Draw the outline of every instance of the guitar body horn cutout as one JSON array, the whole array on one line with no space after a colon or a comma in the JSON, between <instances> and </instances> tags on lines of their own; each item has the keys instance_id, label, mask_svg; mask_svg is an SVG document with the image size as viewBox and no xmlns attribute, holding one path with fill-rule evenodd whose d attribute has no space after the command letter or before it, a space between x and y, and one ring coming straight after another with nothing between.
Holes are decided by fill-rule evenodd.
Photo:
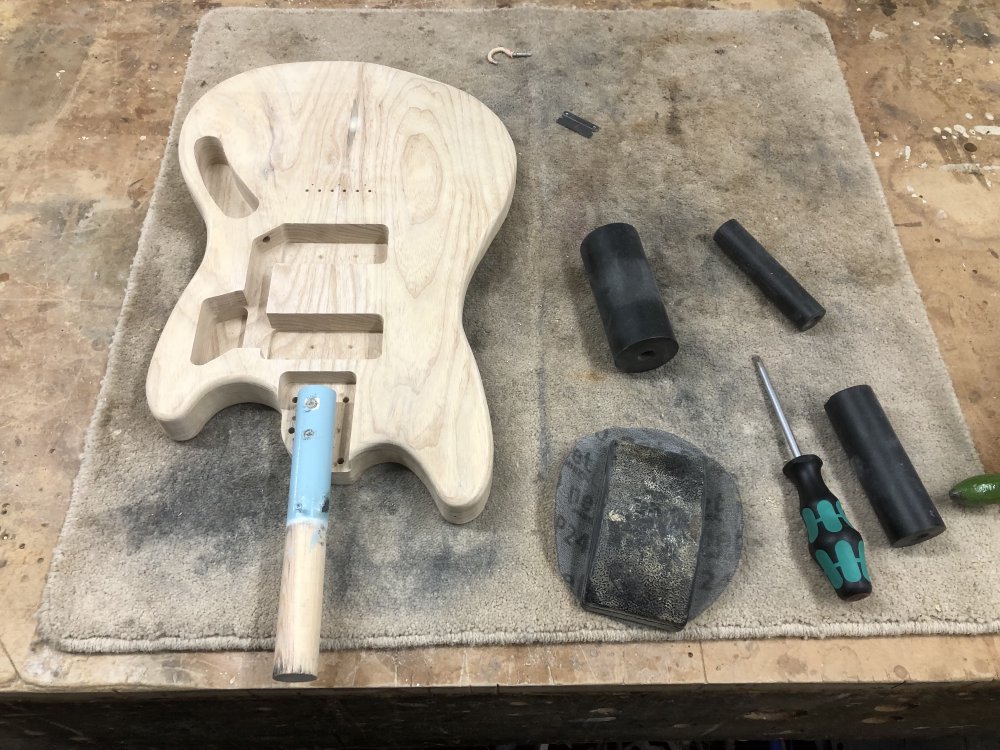
<instances>
[{"instance_id":1,"label":"guitar body horn cutout","mask_svg":"<svg viewBox=\"0 0 1000 750\"><path fill-rule=\"evenodd\" d=\"M210 88L188 113L179 138L180 171L208 229L204 259L176 305L160 337L147 374L147 398L152 414L174 440L190 439L221 409L238 402L261 402L281 412L281 435L290 448L295 395L304 384L328 385L338 393L333 482L354 482L367 467L383 461L400 462L419 474L446 520L462 524L480 513L489 494L494 450L489 413L479 371L461 324L467 284L507 214L515 184L516 154L504 125L485 105L459 89L403 71L355 61L280 64L249 71Z\"/></svg>"}]
</instances>

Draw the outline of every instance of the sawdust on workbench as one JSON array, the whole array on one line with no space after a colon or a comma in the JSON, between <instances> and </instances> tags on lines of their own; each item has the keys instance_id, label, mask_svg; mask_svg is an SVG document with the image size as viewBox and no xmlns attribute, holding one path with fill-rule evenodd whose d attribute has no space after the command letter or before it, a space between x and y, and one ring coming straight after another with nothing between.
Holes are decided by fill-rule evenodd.
<instances>
[{"instance_id":1,"label":"sawdust on workbench","mask_svg":"<svg viewBox=\"0 0 1000 750\"><path fill-rule=\"evenodd\" d=\"M324 630L330 647L392 647L423 644L641 640L667 637L581 612L554 569L552 499L561 460L578 436L612 425L664 428L700 446L737 476L747 515L744 560L722 598L676 638L707 638L997 631L999 538L995 512L966 513L941 502L949 531L924 546L890 550L821 409L826 398L840 388L867 381L875 388L933 496L942 500L952 479L980 469L872 167L824 24L808 12L748 13L715 11L593 12L526 9L490 12L221 10L206 16L192 51L171 140L144 231L80 476L49 580L41 623L42 635L67 650L100 651L269 647L273 635L289 463L273 412L257 406L234 407L216 416L196 439L180 444L167 439L145 409L145 369L164 321L202 256L205 231L177 170L176 132L186 110L209 86L248 68L297 59L359 59L400 67L468 90L499 114L519 149L518 185L510 215L471 283L464 318L490 401L496 448L494 490L483 516L459 528L443 522L418 479L398 466L375 466L356 485L336 490L331 516ZM638 226L682 347L677 358L656 371L633 377L614 371L579 258L579 241L594 226L619 219ZM848 607L835 598L807 553L794 494L779 472L785 456L748 359L756 351L766 357L802 444L825 456L829 481L866 537L876 593ZM711 232L736 216L797 274L830 312L815 329L797 334L712 245ZM553 122L567 108L602 126L588 141ZM532 58L489 67L481 57L499 42L535 53Z\"/></svg>"}]
</instances>

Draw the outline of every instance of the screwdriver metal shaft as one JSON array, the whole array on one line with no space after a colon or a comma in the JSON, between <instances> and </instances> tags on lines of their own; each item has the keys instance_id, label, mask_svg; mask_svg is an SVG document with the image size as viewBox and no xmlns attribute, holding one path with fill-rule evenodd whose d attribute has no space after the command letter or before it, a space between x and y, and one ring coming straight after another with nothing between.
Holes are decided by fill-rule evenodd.
<instances>
[{"instance_id":1,"label":"screwdriver metal shaft","mask_svg":"<svg viewBox=\"0 0 1000 750\"><path fill-rule=\"evenodd\" d=\"M790 425L784 412L777 394L762 360L759 356L755 355L752 358L778 420L790 452L794 458L802 455Z\"/></svg>"},{"instance_id":2,"label":"screwdriver metal shaft","mask_svg":"<svg viewBox=\"0 0 1000 750\"><path fill-rule=\"evenodd\" d=\"M802 454L766 369L760 357L755 355L752 359L779 422L784 438L793 457L783 466L783 472L797 489L800 502L800 513L806 528L810 554L842 600L854 601L867 597L872 589L862 537L848 520L839 499L826 486L821 474L822 460L814 454Z\"/></svg>"}]
</instances>

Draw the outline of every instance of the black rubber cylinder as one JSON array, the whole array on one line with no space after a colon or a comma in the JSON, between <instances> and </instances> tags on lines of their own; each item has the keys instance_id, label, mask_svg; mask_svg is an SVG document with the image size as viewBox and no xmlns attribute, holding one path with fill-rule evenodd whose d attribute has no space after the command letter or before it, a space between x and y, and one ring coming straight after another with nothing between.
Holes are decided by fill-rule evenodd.
<instances>
[{"instance_id":1,"label":"black rubber cylinder","mask_svg":"<svg viewBox=\"0 0 1000 750\"><path fill-rule=\"evenodd\" d=\"M790 321L801 331L808 330L821 320L826 311L772 255L734 218L723 224L714 234L714 240L725 253L740 269Z\"/></svg>"},{"instance_id":2,"label":"black rubber cylinder","mask_svg":"<svg viewBox=\"0 0 1000 750\"><path fill-rule=\"evenodd\" d=\"M587 235L581 246L581 256L601 317L616 368L626 372L642 372L661 366L676 355L678 346L660 294L637 230L629 224L615 223L597 228Z\"/></svg>"},{"instance_id":3,"label":"black rubber cylinder","mask_svg":"<svg viewBox=\"0 0 1000 750\"><path fill-rule=\"evenodd\" d=\"M903 547L923 542L943 532L946 527L871 387L867 385L858 385L837 392L824 404L827 414L858 478L867 495L892 546Z\"/></svg>"}]
</instances>

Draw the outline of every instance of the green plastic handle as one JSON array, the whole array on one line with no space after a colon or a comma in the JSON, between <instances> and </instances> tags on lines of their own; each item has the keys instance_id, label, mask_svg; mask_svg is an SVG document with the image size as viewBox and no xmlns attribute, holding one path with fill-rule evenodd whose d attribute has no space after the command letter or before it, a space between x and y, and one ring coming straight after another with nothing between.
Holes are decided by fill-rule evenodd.
<instances>
[{"instance_id":1,"label":"green plastic handle","mask_svg":"<svg viewBox=\"0 0 1000 750\"><path fill-rule=\"evenodd\" d=\"M801 515L806 528L810 554L817 563L841 599L848 601L857 601L870 595L872 588L862 537L848 520L840 502L826 486L821 474L822 460L817 456L809 454L794 458L786 464L783 471L796 487L799 494Z\"/></svg>"},{"instance_id":2,"label":"green plastic handle","mask_svg":"<svg viewBox=\"0 0 1000 750\"><path fill-rule=\"evenodd\" d=\"M950 490L949 495L952 499L969 506L975 506L995 504L1000 504L1000 474L986 474L971 477L958 483Z\"/></svg>"}]
</instances>

